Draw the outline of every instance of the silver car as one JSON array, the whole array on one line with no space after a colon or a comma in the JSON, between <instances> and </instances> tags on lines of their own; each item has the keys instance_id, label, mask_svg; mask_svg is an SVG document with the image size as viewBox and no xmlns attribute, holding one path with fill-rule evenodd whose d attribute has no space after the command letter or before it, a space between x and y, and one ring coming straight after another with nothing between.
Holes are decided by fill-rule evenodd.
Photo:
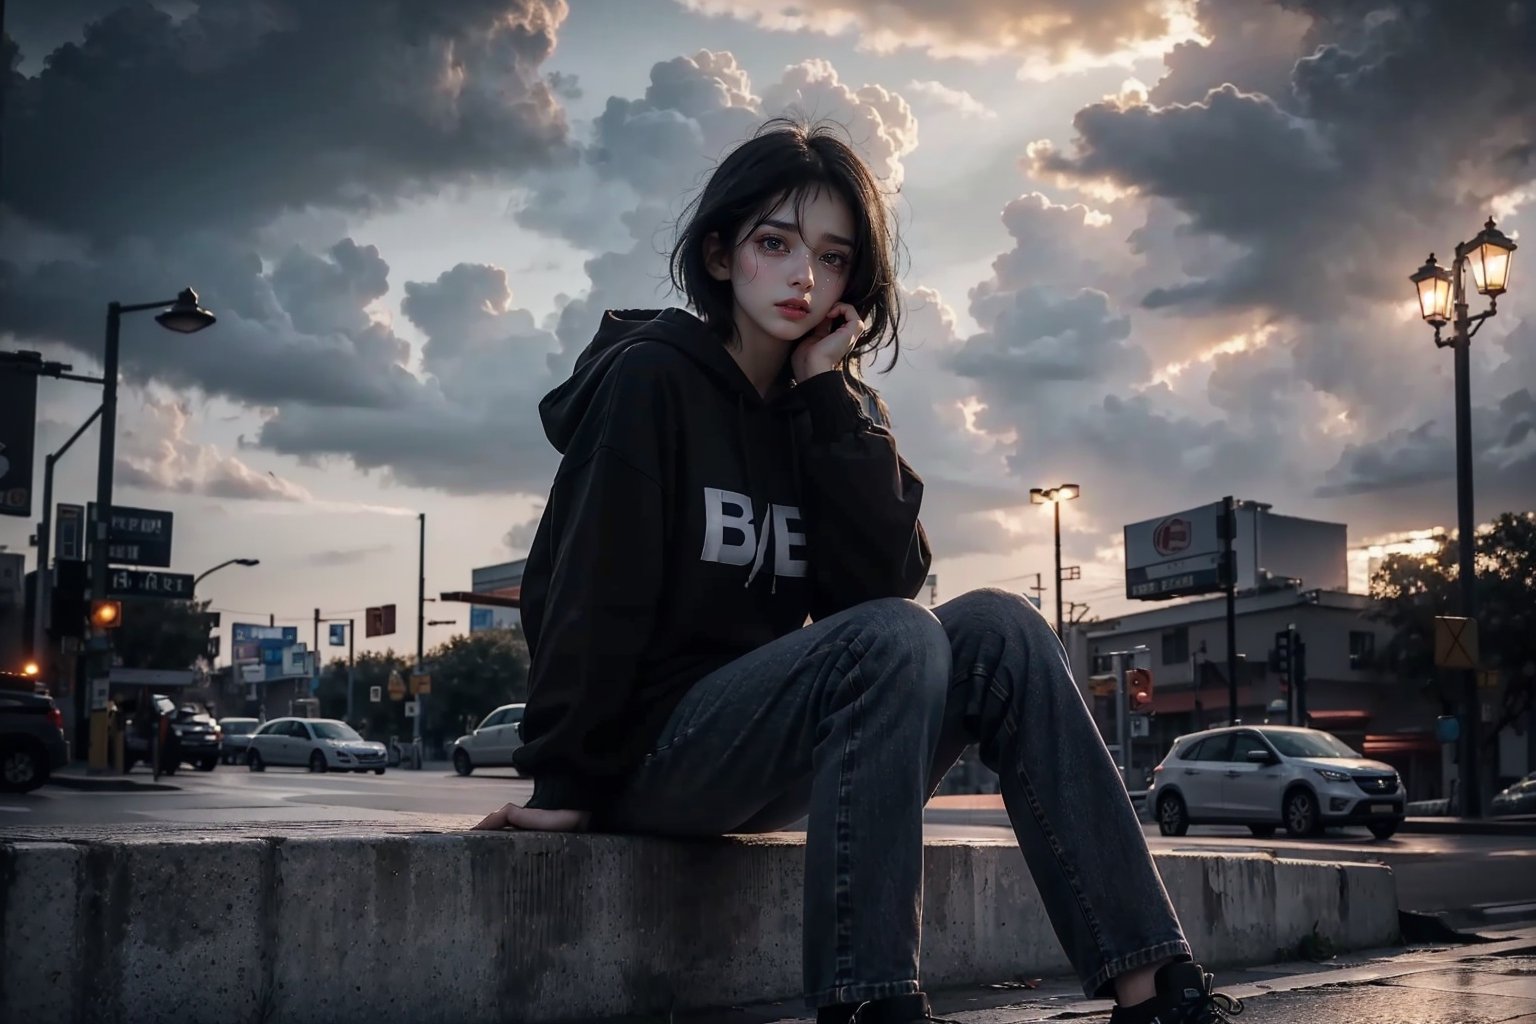
<instances>
[{"instance_id":1,"label":"silver car","mask_svg":"<svg viewBox=\"0 0 1536 1024\"><path fill-rule=\"evenodd\" d=\"M1488 811L1493 815L1510 814L1529 814L1536 813L1536 771L1506 788L1493 797Z\"/></svg>"},{"instance_id":2,"label":"silver car","mask_svg":"<svg viewBox=\"0 0 1536 1024\"><path fill-rule=\"evenodd\" d=\"M513 703L495 709L470 733L457 739L453 745L451 757L456 773L465 777L479 767L501 767L512 766L512 753L522 745L521 728L525 707L524 703Z\"/></svg>"},{"instance_id":3,"label":"silver car","mask_svg":"<svg viewBox=\"0 0 1536 1024\"><path fill-rule=\"evenodd\" d=\"M1256 836L1271 836L1281 824L1294 836L1318 835L1327 826L1358 825L1367 827L1378 840L1394 835L1404 818L1404 795L1399 775L1390 765L1366 759L1330 733L1309 728L1265 725L1212 729L1177 739L1167 757L1155 768L1147 799L1164 836L1183 836L1192 824L1246 824Z\"/></svg>"},{"instance_id":4,"label":"silver car","mask_svg":"<svg viewBox=\"0 0 1536 1024\"><path fill-rule=\"evenodd\" d=\"M260 772L270 765L305 766L312 772L343 771L385 773L387 758L385 744L366 740L348 725L340 720L287 717L269 720L250 737L245 760L251 771Z\"/></svg>"}]
</instances>

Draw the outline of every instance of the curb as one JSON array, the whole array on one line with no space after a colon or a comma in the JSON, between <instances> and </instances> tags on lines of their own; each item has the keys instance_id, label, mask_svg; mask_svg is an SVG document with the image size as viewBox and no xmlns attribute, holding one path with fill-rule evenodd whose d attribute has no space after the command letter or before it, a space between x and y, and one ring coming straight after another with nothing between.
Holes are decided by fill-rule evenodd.
<instances>
[{"instance_id":1,"label":"curb","mask_svg":"<svg viewBox=\"0 0 1536 1024\"><path fill-rule=\"evenodd\" d=\"M1399 829L1399 833L1507 836L1536 836L1536 819L1501 821L1496 818L1474 819L1452 818L1418 818L1410 817L1405 819Z\"/></svg>"},{"instance_id":2,"label":"curb","mask_svg":"<svg viewBox=\"0 0 1536 1024\"><path fill-rule=\"evenodd\" d=\"M49 783L63 788L86 791L115 792L158 791L180 791L183 787L162 783L133 781L118 775L88 776L55 773L49 777Z\"/></svg>"}]
</instances>

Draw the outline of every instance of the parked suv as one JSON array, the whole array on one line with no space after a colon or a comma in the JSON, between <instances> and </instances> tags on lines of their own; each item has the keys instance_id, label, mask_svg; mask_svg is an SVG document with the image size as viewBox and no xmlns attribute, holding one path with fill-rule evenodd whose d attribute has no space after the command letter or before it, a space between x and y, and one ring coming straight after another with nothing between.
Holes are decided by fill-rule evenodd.
<instances>
[{"instance_id":1,"label":"parked suv","mask_svg":"<svg viewBox=\"0 0 1536 1024\"><path fill-rule=\"evenodd\" d=\"M1390 765L1366 759L1330 733L1315 729L1265 725L1226 727L1177 738L1168 756L1155 768L1146 803L1155 812L1163 836L1183 836L1191 824L1244 824L1257 836L1271 836L1281 824L1294 836L1318 835L1325 826L1363 825L1379 840L1394 835L1404 818L1404 796L1399 775Z\"/></svg>"},{"instance_id":2,"label":"parked suv","mask_svg":"<svg viewBox=\"0 0 1536 1024\"><path fill-rule=\"evenodd\" d=\"M52 698L45 694L0 690L0 792L27 792L43 785L54 771L68 763L68 750L63 731L62 714Z\"/></svg>"}]
</instances>

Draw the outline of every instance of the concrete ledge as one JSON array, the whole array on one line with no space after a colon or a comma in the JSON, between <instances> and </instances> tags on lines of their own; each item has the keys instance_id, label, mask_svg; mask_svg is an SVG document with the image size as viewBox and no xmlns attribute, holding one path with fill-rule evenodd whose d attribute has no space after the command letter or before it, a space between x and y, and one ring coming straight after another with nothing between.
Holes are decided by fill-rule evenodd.
<instances>
[{"instance_id":1,"label":"concrete ledge","mask_svg":"<svg viewBox=\"0 0 1536 1024\"><path fill-rule=\"evenodd\" d=\"M446 835L283 837L177 841L134 839L67 843L20 841L0 844L0 1020L76 1024L173 1020L181 1024L304 1024L379 1018L430 1022L541 1022L777 1000L800 993L802 842L795 834L684 842L588 835L455 833ZM1157 861L1198 956L1211 966L1265 963L1287 958L1313 931L1342 950L1382 947L1398 939L1395 880L1385 866L1284 860L1264 854L1211 855L1168 852ZM1065 973L1068 969L1017 847L1002 841L930 841L926 849L923 970L929 988Z\"/></svg>"}]
</instances>

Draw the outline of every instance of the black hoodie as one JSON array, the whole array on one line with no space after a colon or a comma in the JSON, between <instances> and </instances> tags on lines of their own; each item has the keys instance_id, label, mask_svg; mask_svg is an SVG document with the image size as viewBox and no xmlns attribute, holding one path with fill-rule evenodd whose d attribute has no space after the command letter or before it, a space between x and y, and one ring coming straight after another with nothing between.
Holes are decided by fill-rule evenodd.
<instances>
[{"instance_id":1,"label":"black hoodie","mask_svg":"<svg viewBox=\"0 0 1536 1024\"><path fill-rule=\"evenodd\" d=\"M642 759L689 687L717 668L816 619L878 597L914 597L925 582L931 554L918 517L923 483L898 455L891 433L872 422L837 372L822 373L765 402L720 341L688 311L610 311L568 380L545 397L539 406L546 435L563 456L529 554L521 586L521 615L532 658L531 690L515 765L536 780L530 807L599 810Z\"/></svg>"}]
</instances>

